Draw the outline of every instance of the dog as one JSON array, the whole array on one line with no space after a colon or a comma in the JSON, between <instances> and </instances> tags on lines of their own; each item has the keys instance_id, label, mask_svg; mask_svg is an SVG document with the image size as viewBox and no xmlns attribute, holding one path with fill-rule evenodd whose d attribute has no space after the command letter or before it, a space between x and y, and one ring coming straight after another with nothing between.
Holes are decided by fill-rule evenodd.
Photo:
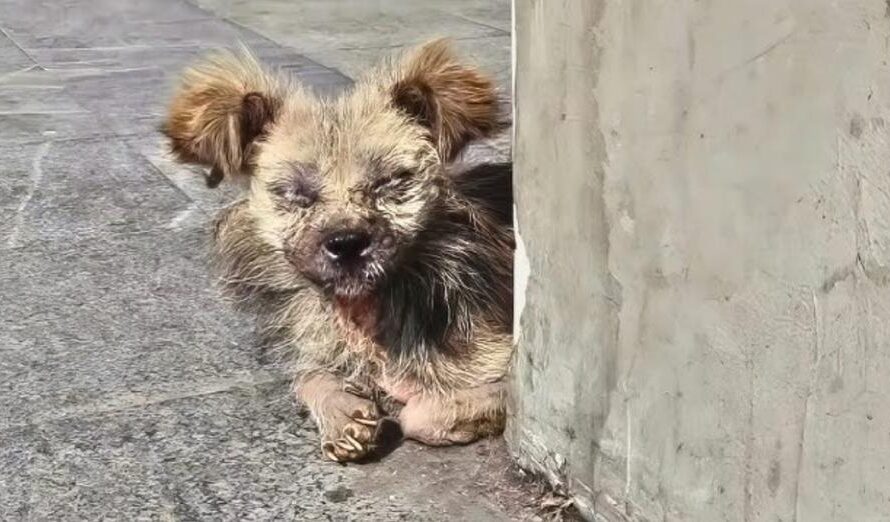
<instances>
[{"instance_id":1,"label":"dog","mask_svg":"<svg viewBox=\"0 0 890 522\"><path fill-rule=\"evenodd\" d=\"M493 135L506 127L497 88L483 72L458 60L447 40L434 40L373 71L336 99L319 99L293 79L263 67L247 50L215 52L184 71L161 128L177 161L209 168L207 183L212 187L225 180L246 184L246 196L221 211L213 226L212 257L224 291L240 308L256 315L262 334L286 349L294 373L294 391L317 423L323 455L339 463L367 459L377 447L385 418L397 421L403 436L430 445L462 444L502 432L506 414L505 376L512 356L512 164L462 165L457 159L470 143Z\"/></svg>"}]
</instances>

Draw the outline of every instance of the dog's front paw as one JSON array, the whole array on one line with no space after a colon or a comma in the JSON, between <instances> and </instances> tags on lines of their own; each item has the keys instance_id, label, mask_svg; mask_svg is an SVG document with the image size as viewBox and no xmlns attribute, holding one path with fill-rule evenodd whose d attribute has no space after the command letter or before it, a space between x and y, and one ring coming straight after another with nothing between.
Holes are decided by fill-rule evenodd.
<instances>
[{"instance_id":1,"label":"dog's front paw","mask_svg":"<svg viewBox=\"0 0 890 522\"><path fill-rule=\"evenodd\" d=\"M322 441L321 446L323 454L330 459L339 462L347 462L361 460L374 450L381 415L375 403L347 392L337 392L328 396L325 405L323 417L319 419Z\"/></svg>"}]
</instances>

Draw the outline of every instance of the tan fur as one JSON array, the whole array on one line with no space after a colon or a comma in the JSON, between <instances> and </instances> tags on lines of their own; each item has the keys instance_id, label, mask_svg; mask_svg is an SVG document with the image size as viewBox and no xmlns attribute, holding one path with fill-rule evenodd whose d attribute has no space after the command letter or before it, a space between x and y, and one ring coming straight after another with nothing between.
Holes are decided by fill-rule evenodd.
<instances>
[{"instance_id":1,"label":"tan fur","mask_svg":"<svg viewBox=\"0 0 890 522\"><path fill-rule=\"evenodd\" d=\"M496 131L503 123L499 117L498 101L492 81L474 68L465 66L458 61L446 40L437 40L427 44L408 56L396 71L397 75L393 83L392 92L395 100L412 105L417 103L417 96L427 92L433 95L426 117L433 127L433 136L436 141L440 155L444 160L451 160L468 142Z\"/></svg>"},{"instance_id":2,"label":"tan fur","mask_svg":"<svg viewBox=\"0 0 890 522\"><path fill-rule=\"evenodd\" d=\"M183 72L180 84L170 103L167 119L160 130L171 139L171 149L180 161L218 168L225 177L233 178L250 172L251 143L276 116L285 97L291 98L302 95L300 88L285 78L266 71L245 48L239 52L219 51ZM245 136L246 131L257 135Z\"/></svg>"},{"instance_id":3,"label":"tan fur","mask_svg":"<svg viewBox=\"0 0 890 522\"><path fill-rule=\"evenodd\" d=\"M405 436L422 442L429 445L446 445L471 442L480 436L495 435L501 432L506 414L504 406L506 399L506 391L504 382L500 381L469 388L462 388L449 395L421 393L410 398L399 414L399 421Z\"/></svg>"},{"instance_id":4,"label":"tan fur","mask_svg":"<svg viewBox=\"0 0 890 522\"><path fill-rule=\"evenodd\" d=\"M473 339L469 339L470 350L461 358L439 356L425 360L405 359L393 360L386 357L377 344L343 320L324 297L303 281L294 279L292 270L277 252L259 241L252 231L255 225L247 201L241 201L225 210L217 221L216 249L228 255L214 257L232 262L243 261L243 266L223 268L219 272L243 274L236 287L242 289L246 286L267 287L292 293L279 315L268 317L267 330L285 329L284 350L295 350L288 357L296 357L295 366L302 374L336 367L345 378L357 379L370 375L388 390L397 387L446 395L454 391L500 380L505 374L512 352L511 336L506 324L499 322L493 327L485 324L485 319L481 317ZM229 294L236 300L244 296ZM225 288L236 288L230 284Z\"/></svg>"},{"instance_id":5,"label":"tan fur","mask_svg":"<svg viewBox=\"0 0 890 522\"><path fill-rule=\"evenodd\" d=\"M371 429L359 428L344 407L370 404L363 391L348 390L347 382L360 383L368 396L386 392L405 405L410 425L405 435L437 444L463 442L498 432L503 427L504 401L501 383L510 360L512 230L490 212L467 199L449 162L469 141L489 134L498 128L497 92L483 74L456 61L445 41L436 41L366 76L347 94L335 100L317 100L292 82L266 71L247 55L220 54L188 70L174 98L164 129L179 160L222 169L226 177L249 175L249 194L220 213L214 231L214 259L226 293L243 307L256 313L265 334L274 341L295 372L296 392L318 420L325 455L338 461L362 458L373 445ZM340 302L313 280L320 268L317 252L327 233L346 227L372 231L376 244L385 236L397 251L411 248L413 268L406 268L398 256L374 258L365 271L373 281L412 276L404 270L433 270L416 284L439 284L446 304L441 313L455 314L444 335L435 346L403 346L401 351L379 340L383 309L375 292L364 298L369 290L346 281L335 288L345 296ZM245 139L244 120L256 117L254 93L262 98L263 108L261 131ZM412 95L424 95L421 111L400 97L413 88ZM361 416L367 428L378 415L365 408ZM415 414L419 403L435 408L426 417ZM467 282L469 277L488 278L484 288ZM437 226L449 240L434 244Z\"/></svg>"}]
</instances>

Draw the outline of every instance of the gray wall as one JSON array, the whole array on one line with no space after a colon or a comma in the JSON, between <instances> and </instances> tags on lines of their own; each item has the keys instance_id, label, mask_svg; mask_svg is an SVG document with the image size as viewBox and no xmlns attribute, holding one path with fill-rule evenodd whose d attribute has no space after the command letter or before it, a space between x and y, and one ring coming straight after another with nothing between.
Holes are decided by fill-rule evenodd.
<instances>
[{"instance_id":1,"label":"gray wall","mask_svg":"<svg viewBox=\"0 0 890 522\"><path fill-rule=\"evenodd\" d=\"M890 519L890 194L890 3L884 0L515 0L515 146L517 218L517 354L514 370L514 405L507 440L520 462L567 486L584 510L608 519L865 521Z\"/></svg>"}]
</instances>

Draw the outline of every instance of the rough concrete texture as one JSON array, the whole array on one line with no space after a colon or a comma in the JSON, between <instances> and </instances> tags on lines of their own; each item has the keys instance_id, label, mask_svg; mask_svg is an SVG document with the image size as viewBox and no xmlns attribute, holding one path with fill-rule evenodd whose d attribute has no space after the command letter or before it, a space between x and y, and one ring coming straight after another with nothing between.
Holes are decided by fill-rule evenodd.
<instances>
[{"instance_id":1,"label":"rough concrete texture","mask_svg":"<svg viewBox=\"0 0 890 522\"><path fill-rule=\"evenodd\" d=\"M890 9L884 0L616 1L561 2L516 0L516 186L519 232L524 251L517 261L520 334L514 385L517 396L509 443L523 461L568 484L588 514L611 520L802 520L873 521L890 519L890 294L886 291L890 266L890 103L888 55Z\"/></svg>"},{"instance_id":2,"label":"rough concrete texture","mask_svg":"<svg viewBox=\"0 0 890 522\"><path fill-rule=\"evenodd\" d=\"M169 161L156 130L174 76L185 63L212 47L246 42L266 61L290 71L316 90L331 93L351 80L331 67L324 51L307 58L297 38L285 44L184 0L121 1L117 0L0 0L0 267L0 520L394 520L509 520L534 517L529 490L514 480L502 443L492 441L465 448L431 449L407 443L380 463L345 467L321 460L315 428L292 401L286 373L257 347L249 319L233 314L217 296L207 272L204 255L209 221L215 209L234 198L234 189L208 191L198 175ZM410 21L434 9L434 2L417 2L403 9L403 19L388 30L389 43L399 43L423 36ZM464 34L488 34L494 30L469 15L449 17L449 28ZM317 17L316 34L335 33L339 15L326 3L325 17ZM269 3L264 12L280 21L289 5ZM377 44L368 33L350 41L360 51ZM490 12L503 19L510 6L500 1ZM306 14L325 7L305 4Z\"/></svg>"},{"instance_id":3,"label":"rough concrete texture","mask_svg":"<svg viewBox=\"0 0 890 522\"><path fill-rule=\"evenodd\" d=\"M380 60L407 46L419 44L432 37L451 37L464 54L497 75L504 86L509 83L510 61L510 1L464 0L406 2L399 0L302 0L298 2L282 2L278 0L195 0L198 5L247 26L272 39L300 50L305 55L335 68L349 76L355 77Z\"/></svg>"}]
</instances>

